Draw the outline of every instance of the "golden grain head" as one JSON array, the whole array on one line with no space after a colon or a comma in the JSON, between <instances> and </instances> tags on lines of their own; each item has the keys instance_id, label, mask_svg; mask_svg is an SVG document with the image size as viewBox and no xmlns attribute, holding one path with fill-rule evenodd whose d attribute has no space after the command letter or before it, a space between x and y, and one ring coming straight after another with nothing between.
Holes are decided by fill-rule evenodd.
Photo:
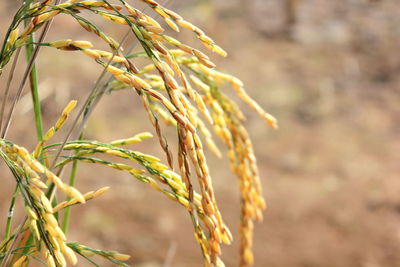
<instances>
[{"instance_id":1,"label":"golden grain head","mask_svg":"<svg viewBox=\"0 0 400 267\"><path fill-rule=\"evenodd\" d=\"M107 66L106 70L116 76L121 75L125 73L125 71L111 65Z\"/></svg>"},{"instance_id":2,"label":"golden grain head","mask_svg":"<svg viewBox=\"0 0 400 267\"><path fill-rule=\"evenodd\" d=\"M91 42L83 40L76 40L78 41L74 41L70 43L70 45L80 48L89 48L93 47L93 44Z\"/></svg>"},{"instance_id":3,"label":"golden grain head","mask_svg":"<svg viewBox=\"0 0 400 267\"><path fill-rule=\"evenodd\" d=\"M67 194L68 194L72 197L77 199L80 203L85 203L86 201L82 194L74 187L70 186L69 185L66 189Z\"/></svg>"},{"instance_id":4,"label":"golden grain head","mask_svg":"<svg viewBox=\"0 0 400 267\"><path fill-rule=\"evenodd\" d=\"M59 48L69 46L72 42L72 40L71 39L68 39L64 40L60 40L51 42L50 45L52 47Z\"/></svg>"},{"instance_id":5,"label":"golden grain head","mask_svg":"<svg viewBox=\"0 0 400 267\"><path fill-rule=\"evenodd\" d=\"M116 252L114 253L112 253L111 256L113 258L120 261L125 261L129 259L130 259L131 256L129 255Z\"/></svg>"},{"instance_id":6,"label":"golden grain head","mask_svg":"<svg viewBox=\"0 0 400 267\"><path fill-rule=\"evenodd\" d=\"M14 44L16 41L18 37L19 33L19 29L17 28L15 29L12 31L11 30L10 36L8 41L8 45L10 46L14 45Z\"/></svg>"},{"instance_id":7,"label":"golden grain head","mask_svg":"<svg viewBox=\"0 0 400 267\"><path fill-rule=\"evenodd\" d=\"M240 98L259 114L273 128L277 127L277 120L265 111L246 93L240 80L230 75L214 70L215 65L206 54L164 34L164 30L157 21L121 0L122 6L111 5L104 1L70 0L54 6L48 1L32 6L32 18L20 35L17 26L13 25L5 47L8 52L29 41L29 35L57 15L63 13L72 15L84 29L96 35L112 48L113 53L92 48L93 44L89 41L65 39L41 44L67 51L80 51L100 64L120 82L114 83L121 88L135 88L139 94L157 134L162 148L167 154L169 165L173 166L167 141L163 136L156 116L160 116L177 128L179 137L179 166L182 176L178 175L156 157L135 151L125 150L124 145L135 144L151 137L151 133L142 133L129 138L116 140L102 145L97 142L78 142L65 144L64 150L75 150L75 156L62 161L60 165L79 159L84 162L97 163L132 174L137 179L146 183L169 198L179 202L187 209L194 223L195 236L201 247L206 266L225 266L218 256L221 252L220 243L230 244L233 238L223 221L214 196L214 189L203 149L203 141L216 155L221 156L221 152L215 144L211 134L200 117L200 111L212 125L216 133L228 147L228 156L233 172L238 175L242 200L241 245L241 266L253 265L252 242L253 220L261 220L265 206L252 145L242 124L243 114L220 90L219 86L226 82L230 83ZM37 146L32 156L25 148L0 141L0 147L27 178L27 192L33 201L25 209L28 219L27 224L38 241L44 233L47 238L42 238L41 245L48 266L67 266L66 257L72 265L78 264L75 252L65 244L66 237L53 213L65 208L100 196L110 189L106 187L82 195L76 188L66 184L50 170L51 149L46 144L63 125L77 103L73 100L67 106L53 127L49 129ZM147 53L132 54L132 60L127 60L119 43L89 20L82 19L76 13L84 9L115 23L129 26ZM200 29L174 12L163 7L153 0L142 0L161 16L169 27L177 32L183 27L192 31L207 48L223 56L228 54ZM44 192L47 187L40 179L40 175L47 178L49 184L54 183L57 188L68 196L67 200L54 205ZM128 164L107 161L86 156L97 153L124 159L141 165L143 170L133 168ZM116 252L103 252L98 254L106 258L121 261L128 260L130 256ZM140 70L136 65L136 55L150 59L151 63ZM191 190L193 175L197 175L200 194ZM24 255L13 261L15 266L25 266L28 259ZM80 253L90 257L94 252L81 246ZM196 88L192 88L185 71L193 73L190 78ZM126 17L117 11L123 8L130 14ZM46 156L44 161L37 160L42 155ZM105 59L110 61L113 65L105 64ZM195 131L202 133L202 138Z\"/></svg>"},{"instance_id":8,"label":"golden grain head","mask_svg":"<svg viewBox=\"0 0 400 267\"><path fill-rule=\"evenodd\" d=\"M177 32L178 32L180 31L178 26L169 18L165 18L166 23L170 26L170 28Z\"/></svg>"},{"instance_id":9,"label":"golden grain head","mask_svg":"<svg viewBox=\"0 0 400 267\"><path fill-rule=\"evenodd\" d=\"M55 218L53 214L49 213L43 213L42 215L47 224L48 224L53 228L57 227L58 226L58 222L56 218Z\"/></svg>"},{"instance_id":10,"label":"golden grain head","mask_svg":"<svg viewBox=\"0 0 400 267\"><path fill-rule=\"evenodd\" d=\"M13 267L19 267L23 266L26 260L27 260L27 256L24 255L22 256L16 261L14 263L12 266Z\"/></svg>"},{"instance_id":11,"label":"golden grain head","mask_svg":"<svg viewBox=\"0 0 400 267\"><path fill-rule=\"evenodd\" d=\"M46 259L46 261L49 267L57 267L54 259L52 255L50 254L49 253Z\"/></svg>"},{"instance_id":12,"label":"golden grain head","mask_svg":"<svg viewBox=\"0 0 400 267\"><path fill-rule=\"evenodd\" d=\"M51 204L47 197L43 194L44 195L41 195L40 199L43 206L46 212L51 213L53 213L53 209Z\"/></svg>"},{"instance_id":13,"label":"golden grain head","mask_svg":"<svg viewBox=\"0 0 400 267\"><path fill-rule=\"evenodd\" d=\"M93 197L95 197L95 198L100 196L106 193L106 192L111 188L107 186L105 187L98 189L100 190L95 191Z\"/></svg>"},{"instance_id":14,"label":"golden grain head","mask_svg":"<svg viewBox=\"0 0 400 267\"><path fill-rule=\"evenodd\" d=\"M32 184L33 183L36 186L42 189L46 189L49 187L39 179L35 178L30 180Z\"/></svg>"},{"instance_id":15,"label":"golden grain head","mask_svg":"<svg viewBox=\"0 0 400 267\"><path fill-rule=\"evenodd\" d=\"M71 264L75 266L76 265L78 261L77 257L75 253L72 249L67 246L66 245L63 251L63 252L67 257Z\"/></svg>"},{"instance_id":16,"label":"golden grain head","mask_svg":"<svg viewBox=\"0 0 400 267\"><path fill-rule=\"evenodd\" d=\"M61 252L62 251L55 250L54 253L56 257L57 261L58 262L60 266L65 267L67 266L67 263L64 256Z\"/></svg>"},{"instance_id":17,"label":"golden grain head","mask_svg":"<svg viewBox=\"0 0 400 267\"><path fill-rule=\"evenodd\" d=\"M38 218L35 212L28 206L24 206L26 212L29 218L33 220L38 220Z\"/></svg>"}]
</instances>

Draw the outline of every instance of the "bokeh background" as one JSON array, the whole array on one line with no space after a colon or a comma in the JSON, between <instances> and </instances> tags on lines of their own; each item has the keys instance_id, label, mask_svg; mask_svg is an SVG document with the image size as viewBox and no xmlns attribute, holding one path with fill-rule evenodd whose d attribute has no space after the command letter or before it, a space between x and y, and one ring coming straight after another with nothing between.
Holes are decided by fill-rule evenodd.
<instances>
[{"instance_id":1,"label":"bokeh background","mask_svg":"<svg viewBox=\"0 0 400 267\"><path fill-rule=\"evenodd\" d=\"M271 130L231 92L226 92L236 98L248 117L246 124L254 142L268 207L264 222L255 226L255 266L284 267L391 267L400 266L400 138L400 6L397 0L345 0L339 1L317 0L170 0L165 4L202 28L230 53L226 59L211 55L218 68L235 75L243 80L249 93L267 110L279 119L280 130ZM131 265L142 267L173 266L201 266L201 258L189 218L183 208L126 174L104 168L80 164L77 187L83 192L110 185L111 191L99 199L73 209L69 238L96 248L121 251L132 255ZM45 129L52 125L65 104L72 98L83 103L101 69L90 60L76 53L43 49L38 57ZM153 130L136 95L129 92L121 91L103 97L86 129L87 138L107 141ZM237 241L237 228L239 221L239 197L236 178L230 173L226 157L221 161L208 152L217 198L223 214ZM29 92L27 87L7 138L30 149L34 148L36 138ZM96 41L69 18L60 15L55 21L47 40L72 38ZM0 226L4 227L10 197L15 185L10 174L2 163L0 190ZM19 1L0 1L1 37L10 21ZM238 241L224 248L222 257L228 266L238 266ZM162 156L155 138L132 148ZM179 38L197 47L201 47L190 32L182 31ZM123 37L123 31L103 23L117 40ZM22 60L16 79L25 66ZM4 91L5 79L3 74L0 87ZM89 266L81 260L79 266ZM129 1L142 7L138 1Z\"/></svg>"}]
</instances>

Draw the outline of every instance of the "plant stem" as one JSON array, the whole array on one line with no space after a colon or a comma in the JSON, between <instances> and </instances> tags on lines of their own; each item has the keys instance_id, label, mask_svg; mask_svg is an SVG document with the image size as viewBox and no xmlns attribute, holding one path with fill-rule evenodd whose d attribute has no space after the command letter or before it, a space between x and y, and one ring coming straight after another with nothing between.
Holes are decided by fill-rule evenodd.
<instances>
[{"instance_id":1,"label":"plant stem","mask_svg":"<svg viewBox=\"0 0 400 267\"><path fill-rule=\"evenodd\" d=\"M34 112L35 123L37 135L38 142L43 141L43 133L42 116L40 100L39 94L38 83L38 77L36 65L37 64L33 63L29 76L32 99ZM32 59L34 49L32 44L35 40L33 32L29 37L29 41L26 47L26 51L27 63ZM24 20L25 26L27 26L30 20ZM40 155L39 159L43 159L42 155ZM33 0L28 0L29 4Z\"/></svg>"},{"instance_id":2,"label":"plant stem","mask_svg":"<svg viewBox=\"0 0 400 267\"><path fill-rule=\"evenodd\" d=\"M8 215L4 237L4 240L7 240L10 235L12 221L14 209L16 198L19 192L19 186L17 185L14 191L10 206L9 210Z\"/></svg>"},{"instance_id":3,"label":"plant stem","mask_svg":"<svg viewBox=\"0 0 400 267\"><path fill-rule=\"evenodd\" d=\"M1 104L0 117L0 129L2 129L3 124L3 120L5 108L7 101L9 97L10 88L14 75L17 64L21 50L21 48L18 48L15 56L14 57L14 58L10 72L7 82L6 88L4 92L3 99Z\"/></svg>"},{"instance_id":4,"label":"plant stem","mask_svg":"<svg viewBox=\"0 0 400 267\"><path fill-rule=\"evenodd\" d=\"M63 219L62 228L63 232L66 234L68 230L69 222L71 214L71 206L67 207L66 206ZM77 160L74 160L72 165L69 183L70 186L74 186L75 185L77 172L78 162ZM67 197L67 201L69 201L71 198L72 197ZM82 133L80 136L80 139L82 139L83 135Z\"/></svg>"},{"instance_id":5,"label":"plant stem","mask_svg":"<svg viewBox=\"0 0 400 267\"><path fill-rule=\"evenodd\" d=\"M43 133L42 116L38 84L38 78L36 65L33 61L31 70L29 74L30 85L32 98L33 107L34 111L35 125L37 136L37 141L39 142L43 140ZM26 47L26 54L27 62L30 62L33 56L34 50L33 44L35 40L33 32L29 37L29 41ZM26 245L26 247L23 252L26 253L29 251L29 247L33 241L33 236L30 232ZM43 151L39 156L39 161L44 163ZM24 22L25 26L29 25L29 21L27 18ZM29 4L33 1L31 0L27 0L26 3Z\"/></svg>"},{"instance_id":6,"label":"plant stem","mask_svg":"<svg viewBox=\"0 0 400 267\"><path fill-rule=\"evenodd\" d=\"M4 127L2 130L1 134L1 138L5 138L6 136L11 123L14 112L17 104L20 99L25 83L31 71L34 64L34 61L38 55L40 46L37 46L33 51L32 56L29 61L26 69L24 73L15 97L10 110L7 117ZM52 20L51 20L47 22L46 23L42 32L40 36L39 35L38 43L44 42L43 41L51 25ZM57 5L58 4L60 0L56 0L55 5ZM28 0L23 3L32 2L32 0Z\"/></svg>"},{"instance_id":7,"label":"plant stem","mask_svg":"<svg viewBox=\"0 0 400 267\"><path fill-rule=\"evenodd\" d=\"M34 64L31 71L30 76L30 83L33 105L35 121L37 135L38 141L42 141L43 139L43 135L42 116L40 100L38 87L38 83L37 70L35 64ZM27 45L26 49L28 62L32 56L33 52L33 45ZM40 156L41 160L42 160L42 155ZM32 39L33 41L33 37L31 37Z\"/></svg>"}]
</instances>

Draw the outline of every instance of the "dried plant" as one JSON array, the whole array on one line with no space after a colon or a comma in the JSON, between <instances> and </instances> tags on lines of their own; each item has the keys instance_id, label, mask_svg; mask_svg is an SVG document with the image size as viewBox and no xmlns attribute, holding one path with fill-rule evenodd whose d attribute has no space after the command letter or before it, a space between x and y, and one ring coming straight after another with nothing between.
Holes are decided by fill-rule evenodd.
<instances>
[{"instance_id":1,"label":"dried plant","mask_svg":"<svg viewBox=\"0 0 400 267\"><path fill-rule=\"evenodd\" d=\"M158 21L123 0L113 2L104 0L93 1L81 0L55 1L49 0L41 1L25 0L15 15L6 35L0 54L0 72L14 56L1 110L1 124L0 155L14 176L17 185L9 210L14 208L16 199L22 197L25 208L26 218L21 224L14 226L12 213L8 215L4 238L0 245L0 266L26 266L32 261L38 260L48 266L66 266L68 261L74 265L78 262L76 253L96 265L91 256L98 255L117 265L127 266L128 255L94 249L75 243L67 242L66 232L69 224L71 206L84 203L98 197L107 191L108 187L102 188L82 194L75 186L77 162L101 164L130 174L181 205L187 210L193 224L196 239L200 246L205 266L222 266L220 243L231 244L232 236L223 219L215 199L212 181L204 151L203 143L218 156L222 155L214 141L208 125L226 146L232 170L238 177L241 197L240 250L240 267L253 265L252 243L253 221L262 221L262 212L265 208L254 151L244 124L245 117L237 106L220 88L225 84L230 84L234 91L272 127L277 128L276 120L247 95L240 80L215 69L215 65L206 54L167 35ZM44 46L66 51L80 52L105 68L76 117L71 128L62 143L49 143L51 139L63 125L76 105L73 100L68 104L53 127L44 133L42 128L41 107L35 62L39 49ZM152 137L151 133L141 133L131 138L117 140L107 143L91 140L84 140L82 130L96 104L105 92L111 93L116 90L130 90L140 98L166 157L168 166L153 156L123 147ZM36 149L30 153L25 148L11 142L6 136L25 83L29 77L30 81L38 139ZM73 18L78 26L99 37L99 41L108 44L110 51L98 50L88 41L66 39L45 42L45 37L53 18L62 13ZM179 32L181 28L190 29L206 48L225 57L227 53L201 30L177 14L152 0L142 0L173 30ZM133 53L124 49L126 37L119 43L100 28L95 22L84 17L90 13L114 23L124 25L141 46L142 51ZM27 48L28 64L12 104L6 115L6 102L10 94L10 87L21 47ZM177 166L178 171L174 172L173 155L161 128L161 121L176 129L178 141ZM63 181L62 170L71 163L72 169L68 184ZM65 195L65 201L56 201L55 194L57 190ZM138 57L147 60L148 65L139 68ZM71 134L77 127L80 138L71 140ZM102 154L111 155L113 160L105 160L97 157ZM200 192L192 189L196 176ZM122 164L117 161L122 158L133 164ZM41 31L39 38L35 39L34 34Z\"/></svg>"}]
</instances>

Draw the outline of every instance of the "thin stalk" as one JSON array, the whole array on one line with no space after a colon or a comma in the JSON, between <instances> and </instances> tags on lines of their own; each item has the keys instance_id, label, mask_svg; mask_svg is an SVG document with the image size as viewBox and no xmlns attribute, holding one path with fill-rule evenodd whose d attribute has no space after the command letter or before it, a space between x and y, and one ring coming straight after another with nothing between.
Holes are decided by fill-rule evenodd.
<instances>
[{"instance_id":1,"label":"thin stalk","mask_svg":"<svg viewBox=\"0 0 400 267\"><path fill-rule=\"evenodd\" d=\"M32 56L29 61L28 65L25 71L21 82L18 89L16 97L15 97L11 108L8 114L5 124L4 128L2 128L1 137L1 138L5 138L6 135L9 127L10 126L13 114L14 114L15 108L20 98L26 81L34 65L34 62L39 52L40 46L37 46L33 51ZM42 32L38 40L38 43L44 42L43 41L51 25L52 20L51 20L46 23ZM56 0L55 4L59 4L60 0ZM15 243L13 242L10 249L12 248ZM20 232L16 235L16 237L18 236ZM26 218L25 216L25 220L26 222Z\"/></svg>"},{"instance_id":2,"label":"thin stalk","mask_svg":"<svg viewBox=\"0 0 400 267\"><path fill-rule=\"evenodd\" d=\"M104 91L103 92L99 91L102 79L107 74L107 70L108 66L112 63L113 58L115 57L116 53L121 47L126 40L130 32L127 32L123 38L123 39L117 48L113 53L111 57L105 66L92 89L89 93L86 99L84 104L79 111L69 130L66 135L62 144L58 150L52 162L50 165L50 169L53 169L57 162L58 158L59 158L64 147L74 130L78 123L81 116L82 116L81 127L79 130L81 133L89 117L92 105L98 97L99 95L103 95Z\"/></svg>"},{"instance_id":3,"label":"thin stalk","mask_svg":"<svg viewBox=\"0 0 400 267\"><path fill-rule=\"evenodd\" d=\"M40 99L39 95L38 82L38 77L37 73L36 64L34 63L29 77L30 81L31 92L33 105L34 115L38 142L42 141L43 139L43 133L42 116ZM29 43L26 47L27 60L29 61L32 57L33 53L33 45ZM34 42L34 41L33 33L30 38L30 43ZM42 154L40 157L41 161L43 159Z\"/></svg>"},{"instance_id":4,"label":"thin stalk","mask_svg":"<svg viewBox=\"0 0 400 267\"><path fill-rule=\"evenodd\" d=\"M71 128L70 133L66 137L53 162L52 166L55 164L58 157L76 125L78 118L83 114L81 124L78 130L79 137L78 140L83 140L83 131L87 121L95 107L100 100L104 93L108 87L109 82L114 78L110 75L106 83L99 89L100 84L105 76L107 76L106 67L102 72L97 79L95 84L91 91L91 93L85 103L78 115L76 120ZM67 234L71 213L71 205L65 209L62 227L63 232ZM78 161L74 159L71 171L69 183L70 186L74 186L76 181ZM128 30L120 42L120 44L116 51L113 52L113 56L107 64L107 66L112 63L112 59L123 44L126 40L131 30ZM137 46L138 42L135 42L129 50L128 54ZM143 11L148 7L146 7L141 11ZM67 201L71 198L67 197ZM165 3L169 2L167 0ZM54 189L50 190L53 191Z\"/></svg>"},{"instance_id":5,"label":"thin stalk","mask_svg":"<svg viewBox=\"0 0 400 267\"><path fill-rule=\"evenodd\" d=\"M6 228L5 229L4 240L6 240L9 238L11 230L12 221L14 210L16 199L17 196L19 192L19 186L17 185L14 191L10 206L7 218Z\"/></svg>"},{"instance_id":6,"label":"thin stalk","mask_svg":"<svg viewBox=\"0 0 400 267\"><path fill-rule=\"evenodd\" d=\"M65 208L65 209L62 226L62 229L65 234L67 234L69 224L71 213L71 206L69 206ZM78 162L77 160L74 160L72 165L69 183L70 186L74 186L76 181ZM67 197L67 201L69 201L71 198L72 197ZM82 137L83 135L79 136Z\"/></svg>"},{"instance_id":7,"label":"thin stalk","mask_svg":"<svg viewBox=\"0 0 400 267\"><path fill-rule=\"evenodd\" d=\"M2 128L1 137L2 138L4 139L7 134L10 125L16 108L16 106L20 99L26 81L34 65L34 62L39 52L40 48L40 46L36 46L30 59L27 67L25 71L22 79L13 102L10 110L7 117L4 128ZM50 21L46 22L46 23L42 32L40 36L39 35L38 43L44 42L43 41L51 25L52 21L51 19ZM57 4L59 3L59 0L54 3Z\"/></svg>"},{"instance_id":8,"label":"thin stalk","mask_svg":"<svg viewBox=\"0 0 400 267\"><path fill-rule=\"evenodd\" d=\"M8 250L6 252L1 263L0 267L6 267L11 265L8 265L9 260L11 253L11 252L13 248L17 242L18 237L19 238L25 224L27 220L27 217L25 217L23 221L19 226L19 227L16 232L13 238Z\"/></svg>"},{"instance_id":9,"label":"thin stalk","mask_svg":"<svg viewBox=\"0 0 400 267\"><path fill-rule=\"evenodd\" d=\"M3 62L5 54L4 56L7 40L9 37L12 30L16 27L17 27L21 20L21 18L25 13L27 9L29 6L30 2L26 1L22 1L24 2L15 15L12 22L5 35L0 54L0 62L3 66L4 68ZM0 68L0 77L2 73L2 68Z\"/></svg>"},{"instance_id":10,"label":"thin stalk","mask_svg":"<svg viewBox=\"0 0 400 267\"><path fill-rule=\"evenodd\" d=\"M100 84L105 75L107 74L106 69L112 62L112 60L122 45L126 40L130 32L127 32L120 43L119 47L114 52L111 58L108 62L106 68L104 68L87 98L85 102L74 121L72 126L64 139L63 143L59 149L50 167L51 169L55 166L63 148L71 135L74 129L78 123L80 116L83 115L81 123L81 127L79 129L79 140L83 139L83 131L87 121L93 109L98 102L105 91L107 87L105 86L100 88ZM71 207L67 207L65 211L63 220L62 229L65 233L67 232L70 218L71 214ZM77 160L74 160L73 163L70 176L69 185L74 186L76 181L77 169L78 164ZM54 193L55 187L49 189L50 194ZM61 167L60 172L63 171ZM69 200L69 198L66 199Z\"/></svg>"},{"instance_id":11,"label":"thin stalk","mask_svg":"<svg viewBox=\"0 0 400 267\"><path fill-rule=\"evenodd\" d=\"M34 50L33 43L36 41L33 33L29 36L29 41L25 48L26 48L26 58L29 63L32 59L32 66L29 75L31 93L34 113L35 125L37 136L37 141L40 142L43 140L43 133L42 116L40 99L39 94L38 77L36 65L33 57L34 55ZM29 252L31 243L33 242L33 236L31 232L27 241L26 246L23 251L24 254ZM39 161L44 162L43 157L43 151L39 156ZM25 19L24 23L26 27L29 23L29 19ZM32 2L32 0L27 0L26 2L29 6Z\"/></svg>"},{"instance_id":12,"label":"thin stalk","mask_svg":"<svg viewBox=\"0 0 400 267\"><path fill-rule=\"evenodd\" d=\"M72 133L78 123L80 116L83 115L82 118L81 125L78 131L79 136L78 139L81 140L83 139L83 131L87 121L91 113L103 94L106 90L107 86L105 85L100 88L100 84L107 73L106 68L111 64L114 57L125 41L126 41L130 31L127 31L120 43L117 49L113 53L111 58L97 79L95 84L92 89L85 102L75 119L69 131L64 139L63 143L57 153L51 165L50 164L50 169L53 169L57 162L62 150ZM62 230L67 234L70 219L71 215L71 207L67 207L64 214L62 226ZM75 186L76 181L78 161L74 159L71 171L69 183L70 186ZM51 188L49 188L48 193L53 196L55 188L54 186ZM67 197L67 202L71 198ZM58 171L62 172L62 168Z\"/></svg>"},{"instance_id":13,"label":"thin stalk","mask_svg":"<svg viewBox=\"0 0 400 267\"><path fill-rule=\"evenodd\" d=\"M6 103L9 97L10 88L14 75L17 64L21 50L21 48L18 48L15 56L14 57L14 58L10 72L7 82L6 88L4 94L1 106L0 115L0 129L1 129L3 124L3 120Z\"/></svg>"}]
</instances>

